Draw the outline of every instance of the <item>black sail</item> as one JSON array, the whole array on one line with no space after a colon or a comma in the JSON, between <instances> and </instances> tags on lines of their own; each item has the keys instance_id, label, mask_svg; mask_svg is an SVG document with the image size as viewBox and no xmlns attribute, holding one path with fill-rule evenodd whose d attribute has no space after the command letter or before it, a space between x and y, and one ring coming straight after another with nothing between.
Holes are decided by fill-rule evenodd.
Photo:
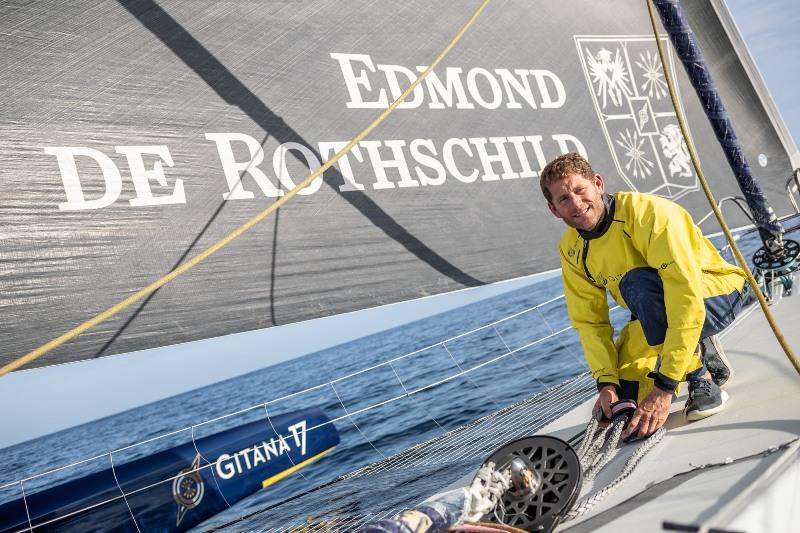
<instances>
[{"instance_id":1,"label":"black sail","mask_svg":"<svg viewBox=\"0 0 800 533\"><path fill-rule=\"evenodd\" d=\"M304 178L360 131L436 56L479 4L475 2L298 2L137 0L39 1L0 4L2 88L0 92L0 209L3 364L8 362L108 308L230 233ZM513 278L558 267L555 246L562 227L547 211L538 187L538 173L546 161L567 150L584 152L612 190L635 189L676 199L698 218L709 211L683 147L644 5L640 0L519 2L493 2L430 78L353 152L271 217L189 272L137 304L29 365L41 366L270 327ZM779 216L791 210L783 190L796 150L758 77L749 71L743 46L719 3L687 2L685 7L758 179ZM687 80L673 59L682 99L706 172L718 197L738 194L737 186ZM733 225L745 221L731 211Z\"/></svg>"}]
</instances>

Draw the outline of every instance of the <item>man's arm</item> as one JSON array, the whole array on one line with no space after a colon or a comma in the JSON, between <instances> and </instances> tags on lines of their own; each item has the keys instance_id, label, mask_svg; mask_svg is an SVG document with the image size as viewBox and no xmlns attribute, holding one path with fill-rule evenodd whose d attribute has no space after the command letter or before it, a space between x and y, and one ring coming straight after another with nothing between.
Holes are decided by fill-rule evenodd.
<instances>
[{"instance_id":1,"label":"man's arm","mask_svg":"<svg viewBox=\"0 0 800 533\"><path fill-rule=\"evenodd\" d=\"M619 388L618 368L618 355L613 340L613 328L610 323L606 291L590 282L580 268L579 258L568 258L562 254L562 277L564 285L567 310L572 324L579 334L585 358L599 389L610 384L615 390Z\"/></svg>"}]
</instances>

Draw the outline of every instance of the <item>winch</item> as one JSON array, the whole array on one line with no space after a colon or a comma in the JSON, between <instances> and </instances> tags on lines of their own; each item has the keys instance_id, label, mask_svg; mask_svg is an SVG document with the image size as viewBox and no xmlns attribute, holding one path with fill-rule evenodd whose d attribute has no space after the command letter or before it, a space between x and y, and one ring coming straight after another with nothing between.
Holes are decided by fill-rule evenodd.
<instances>
[{"instance_id":1,"label":"winch","mask_svg":"<svg viewBox=\"0 0 800 533\"><path fill-rule=\"evenodd\" d=\"M797 260L800 253L800 245L797 241L785 239L781 241L775 250L768 250L766 246L759 248L753 256L754 276L758 282L762 292L769 303L774 305L781 297L791 295L794 279L794 275L800 265Z\"/></svg>"}]
</instances>

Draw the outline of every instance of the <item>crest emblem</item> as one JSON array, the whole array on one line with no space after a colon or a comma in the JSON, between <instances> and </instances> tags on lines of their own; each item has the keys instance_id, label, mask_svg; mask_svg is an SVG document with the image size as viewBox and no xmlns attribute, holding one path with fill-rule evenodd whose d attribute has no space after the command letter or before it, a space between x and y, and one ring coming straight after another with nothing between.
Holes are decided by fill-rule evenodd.
<instances>
[{"instance_id":1,"label":"crest emblem","mask_svg":"<svg viewBox=\"0 0 800 533\"><path fill-rule=\"evenodd\" d=\"M673 199L697 189L697 181L669 94L668 88L653 37L621 36L574 36L582 67L598 117L618 173L631 189L646 192ZM671 70L675 71L667 37L663 37Z\"/></svg>"},{"instance_id":2,"label":"crest emblem","mask_svg":"<svg viewBox=\"0 0 800 533\"><path fill-rule=\"evenodd\" d=\"M201 458L200 454L198 453L189 467L182 469L174 479L172 487L173 497L178 506L177 513L176 527L180 525L188 510L196 507L201 501L204 495L204 483L199 471Z\"/></svg>"}]
</instances>

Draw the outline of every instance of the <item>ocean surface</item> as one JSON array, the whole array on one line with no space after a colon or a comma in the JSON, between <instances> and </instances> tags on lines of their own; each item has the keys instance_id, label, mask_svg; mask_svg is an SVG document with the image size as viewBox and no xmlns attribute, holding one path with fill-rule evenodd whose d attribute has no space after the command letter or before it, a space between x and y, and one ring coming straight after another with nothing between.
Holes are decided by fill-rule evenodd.
<instances>
[{"instance_id":1,"label":"ocean surface","mask_svg":"<svg viewBox=\"0 0 800 533\"><path fill-rule=\"evenodd\" d=\"M113 455L115 464L190 441L192 433L197 438L264 417L264 402L272 415L318 405L335 421L342 441L332 453L273 486L248 497L217 517L214 523L225 523L331 480L514 403L586 370L576 334L568 326L560 275L491 298L206 387L0 450L0 486L91 457L98 458L24 482L26 493L110 466L108 452L153 439ZM750 257L760 242L752 234L741 241L746 256ZM610 314L617 329L628 320L629 313L619 308ZM18 490L0 489L0 504L14 497Z\"/></svg>"}]
</instances>

